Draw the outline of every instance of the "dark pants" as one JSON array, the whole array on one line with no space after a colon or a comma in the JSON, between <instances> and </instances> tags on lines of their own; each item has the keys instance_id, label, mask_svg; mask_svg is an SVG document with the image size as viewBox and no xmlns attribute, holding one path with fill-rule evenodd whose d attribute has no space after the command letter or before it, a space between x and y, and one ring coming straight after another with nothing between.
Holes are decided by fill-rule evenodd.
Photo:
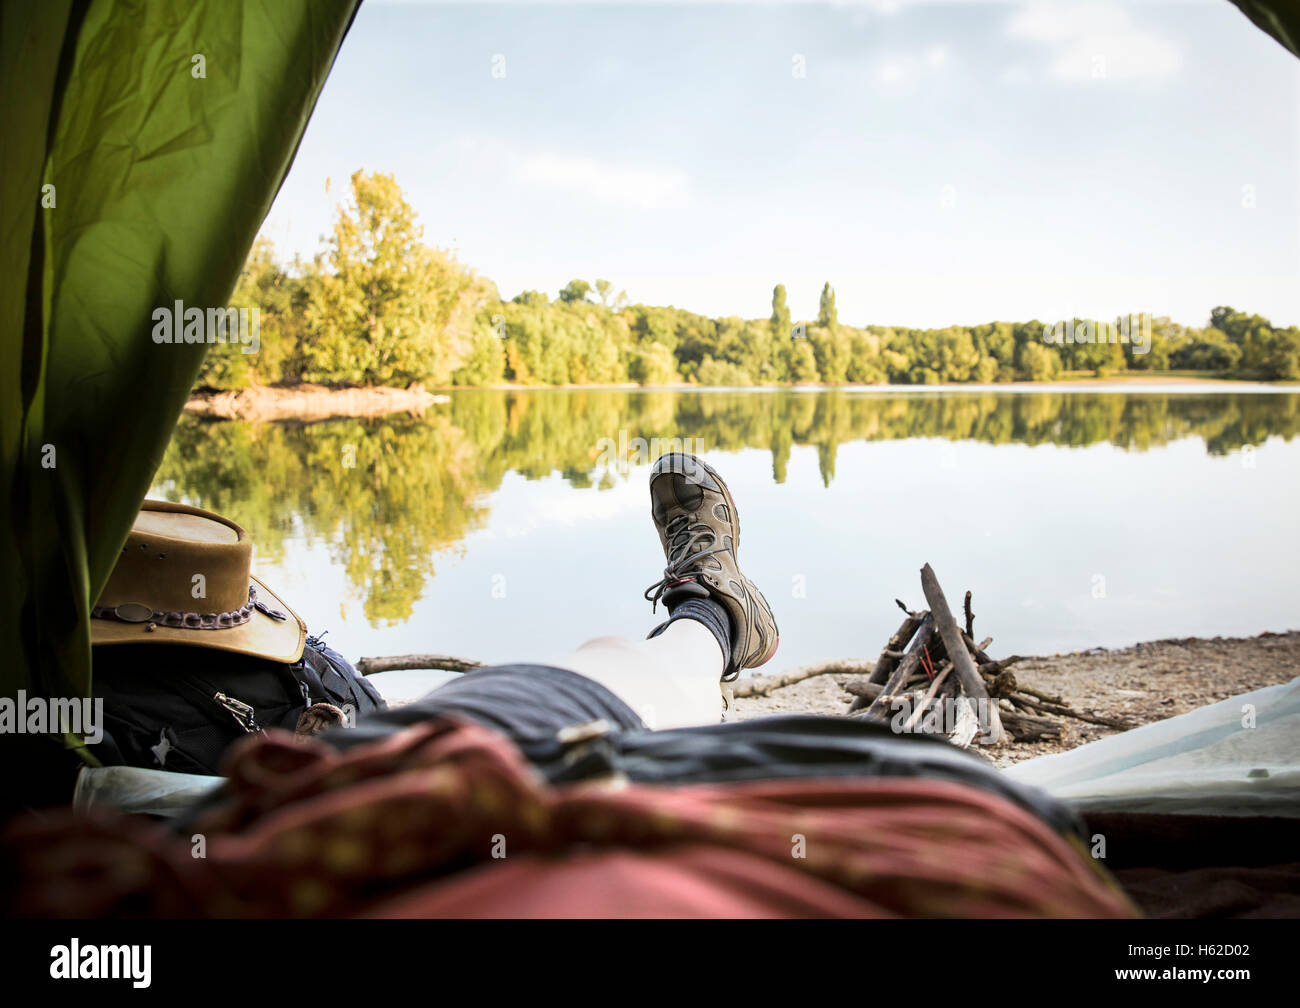
<instances>
[{"instance_id":1,"label":"dark pants","mask_svg":"<svg viewBox=\"0 0 1300 1008\"><path fill-rule=\"evenodd\" d=\"M625 703L603 685L571 671L543 665L506 665L475 670L443 685L412 704L362 717L354 728L331 730L320 737L341 750L373 741L433 717L448 716L475 721L506 735L553 785L613 775L641 783L683 784L804 777L875 776L940 778L990 791L1021 805L1059 831L1083 836L1081 823L1068 808L1045 793L1007 779L982 758L952 746L945 739L921 734L897 735L886 726L849 717L789 715L652 732ZM565 730L600 721L605 724L574 733Z\"/></svg>"},{"instance_id":2,"label":"dark pants","mask_svg":"<svg viewBox=\"0 0 1300 1008\"><path fill-rule=\"evenodd\" d=\"M551 740L564 728L603 719L614 729L629 731L647 731L645 723L617 696L600 683L569 670L541 665L518 664L489 667L468 672L442 685L415 702L360 718L353 729L328 733L324 738L342 749L386 735L396 727L409 726L439 715L454 716L471 719L501 732L518 744L542 739Z\"/></svg>"}]
</instances>

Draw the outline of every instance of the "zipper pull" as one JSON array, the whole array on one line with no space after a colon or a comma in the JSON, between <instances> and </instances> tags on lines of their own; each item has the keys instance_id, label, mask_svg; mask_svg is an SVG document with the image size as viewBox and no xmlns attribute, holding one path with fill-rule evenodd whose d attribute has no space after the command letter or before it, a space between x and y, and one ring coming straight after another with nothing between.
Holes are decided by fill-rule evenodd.
<instances>
[{"instance_id":1,"label":"zipper pull","mask_svg":"<svg viewBox=\"0 0 1300 1008\"><path fill-rule=\"evenodd\" d=\"M221 706L228 711L243 730L249 733L258 733L262 731L256 720L254 708L244 702L220 692L213 694L213 699Z\"/></svg>"}]
</instances>

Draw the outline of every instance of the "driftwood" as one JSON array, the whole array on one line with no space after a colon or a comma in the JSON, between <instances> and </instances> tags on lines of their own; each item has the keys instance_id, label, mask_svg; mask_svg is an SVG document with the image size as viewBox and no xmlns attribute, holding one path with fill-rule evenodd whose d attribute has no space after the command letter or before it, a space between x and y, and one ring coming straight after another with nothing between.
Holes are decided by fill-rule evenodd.
<instances>
[{"instance_id":1,"label":"driftwood","mask_svg":"<svg viewBox=\"0 0 1300 1008\"><path fill-rule=\"evenodd\" d=\"M1087 722L1121 730L1132 727L1127 721L1079 712L1065 705L1049 704L1034 700L1019 698L1019 702L1030 709L1060 717L1068 717Z\"/></svg>"},{"instance_id":2,"label":"driftwood","mask_svg":"<svg viewBox=\"0 0 1300 1008\"><path fill-rule=\"evenodd\" d=\"M904 649L921 624L925 614L914 613L907 609L900 600L894 600L907 613L907 617L886 644L873 668L862 685L872 684L882 687L905 654ZM862 693L854 692L855 700L851 705L849 713L853 713L866 706L880 694L878 690L874 695L868 698Z\"/></svg>"},{"instance_id":3,"label":"driftwood","mask_svg":"<svg viewBox=\"0 0 1300 1008\"><path fill-rule=\"evenodd\" d=\"M925 613L910 613L886 644L870 676L870 681L879 684L885 683L896 665L905 655L905 649L924 619Z\"/></svg>"},{"instance_id":4,"label":"driftwood","mask_svg":"<svg viewBox=\"0 0 1300 1008\"><path fill-rule=\"evenodd\" d=\"M1018 742L1024 742L1060 738L1062 724L1059 720L1003 710L1001 714L1003 726Z\"/></svg>"},{"instance_id":5,"label":"driftwood","mask_svg":"<svg viewBox=\"0 0 1300 1008\"><path fill-rule=\"evenodd\" d=\"M1035 689L1019 681L1011 667L1024 660L1019 654L995 659L988 654L992 636L975 642L971 591L963 594L964 626L958 626L932 568L927 564L921 571L922 588L930 609L916 613L899 600L895 601L908 617L886 644L872 674L839 681L842 688L853 696L847 714L887 723L901 731L941 732L957 745L991 744L1003 738L1023 742L1061 737L1063 718L1071 718L1122 730L1132 726L1127 722L1073 709L1061 697ZM890 716L901 711L905 716L900 720Z\"/></svg>"},{"instance_id":6,"label":"driftwood","mask_svg":"<svg viewBox=\"0 0 1300 1008\"><path fill-rule=\"evenodd\" d=\"M870 662L845 660L806 666L781 675L758 677L737 681L733 688L733 697L738 698L768 696L774 691L820 675L835 674L849 675L870 673L873 667Z\"/></svg>"},{"instance_id":7,"label":"driftwood","mask_svg":"<svg viewBox=\"0 0 1300 1008\"><path fill-rule=\"evenodd\" d=\"M945 683L953 667L952 662L947 662L936 674L930 687L918 704L912 715L904 726L904 731L911 731L920 720L925 711L928 704L933 701Z\"/></svg>"},{"instance_id":8,"label":"driftwood","mask_svg":"<svg viewBox=\"0 0 1300 1008\"><path fill-rule=\"evenodd\" d=\"M883 718L916 669L921 666L922 654L928 654L927 648L934 635L934 622L928 613L923 619L904 658L890 675L880 694L870 705L863 716L867 718Z\"/></svg>"},{"instance_id":9,"label":"driftwood","mask_svg":"<svg viewBox=\"0 0 1300 1008\"><path fill-rule=\"evenodd\" d=\"M1023 660L1022 656L1017 655L1013 655L1004 659L979 663L979 670L982 675L989 676L994 676L1008 668L1011 665ZM1027 689L1026 692L1032 692Z\"/></svg>"},{"instance_id":10,"label":"driftwood","mask_svg":"<svg viewBox=\"0 0 1300 1008\"><path fill-rule=\"evenodd\" d=\"M975 703L975 709L980 712L981 726L990 744L995 744L1002 739L1002 728L996 704L991 703L983 680L970 653L966 649L961 632L954 619L932 568L928 563L921 570L922 587L938 632L943 641L964 695Z\"/></svg>"},{"instance_id":11,"label":"driftwood","mask_svg":"<svg viewBox=\"0 0 1300 1008\"><path fill-rule=\"evenodd\" d=\"M872 683L865 677L855 677L855 678L838 682L841 689L857 698L865 700L868 705L879 696L883 689L883 684Z\"/></svg>"},{"instance_id":12,"label":"driftwood","mask_svg":"<svg viewBox=\"0 0 1300 1008\"><path fill-rule=\"evenodd\" d=\"M364 676L382 672L400 670L442 670L458 672L464 672L483 667L484 663L475 660L435 654L411 654L409 655L378 657L363 657L356 662L356 669Z\"/></svg>"}]
</instances>

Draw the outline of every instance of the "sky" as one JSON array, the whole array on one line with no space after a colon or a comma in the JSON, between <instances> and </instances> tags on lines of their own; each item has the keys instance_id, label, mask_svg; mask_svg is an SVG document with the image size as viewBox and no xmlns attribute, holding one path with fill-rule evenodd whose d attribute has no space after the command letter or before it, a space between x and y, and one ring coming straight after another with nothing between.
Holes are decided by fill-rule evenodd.
<instances>
[{"instance_id":1,"label":"sky","mask_svg":"<svg viewBox=\"0 0 1300 1008\"><path fill-rule=\"evenodd\" d=\"M264 230L284 257L317 253L353 171L391 172L420 216L428 244L450 249L509 298L528 288L554 294L572 278L607 279L634 303L672 305L713 316L767 317L774 283L785 283L795 319L814 319L823 282L834 285L842 323L925 327L1149 312L1199 326L1220 303L1268 317L1277 325L1300 324L1300 63L1225 0L1100 2L699 4L399 3L365 0L349 33Z\"/></svg>"}]
</instances>

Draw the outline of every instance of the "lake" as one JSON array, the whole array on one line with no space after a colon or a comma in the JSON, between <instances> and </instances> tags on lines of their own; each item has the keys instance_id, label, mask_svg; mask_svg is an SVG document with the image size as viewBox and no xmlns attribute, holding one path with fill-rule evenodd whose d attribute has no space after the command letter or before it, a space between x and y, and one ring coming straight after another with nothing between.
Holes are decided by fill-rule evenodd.
<instances>
[{"instance_id":1,"label":"lake","mask_svg":"<svg viewBox=\"0 0 1300 1008\"><path fill-rule=\"evenodd\" d=\"M641 593L660 576L664 561L649 516L647 481L654 439L690 440L727 479L742 515L742 569L765 591L781 627L781 649L764 672L830 657L874 657L901 618L893 599L924 608L918 570L931 562L956 611L967 588L973 591L976 637L994 636L993 653L1047 653L1182 636L1250 635L1299 627L1300 392L1266 386L1083 386L1013 389L465 390L423 415L279 425L181 419L151 494L220 511L248 529L256 542L255 571L348 658L431 651L489 661L553 660L594 635L643 636L657 621ZM387 696L411 697L436 680L436 674L388 673L378 679Z\"/></svg>"}]
</instances>

